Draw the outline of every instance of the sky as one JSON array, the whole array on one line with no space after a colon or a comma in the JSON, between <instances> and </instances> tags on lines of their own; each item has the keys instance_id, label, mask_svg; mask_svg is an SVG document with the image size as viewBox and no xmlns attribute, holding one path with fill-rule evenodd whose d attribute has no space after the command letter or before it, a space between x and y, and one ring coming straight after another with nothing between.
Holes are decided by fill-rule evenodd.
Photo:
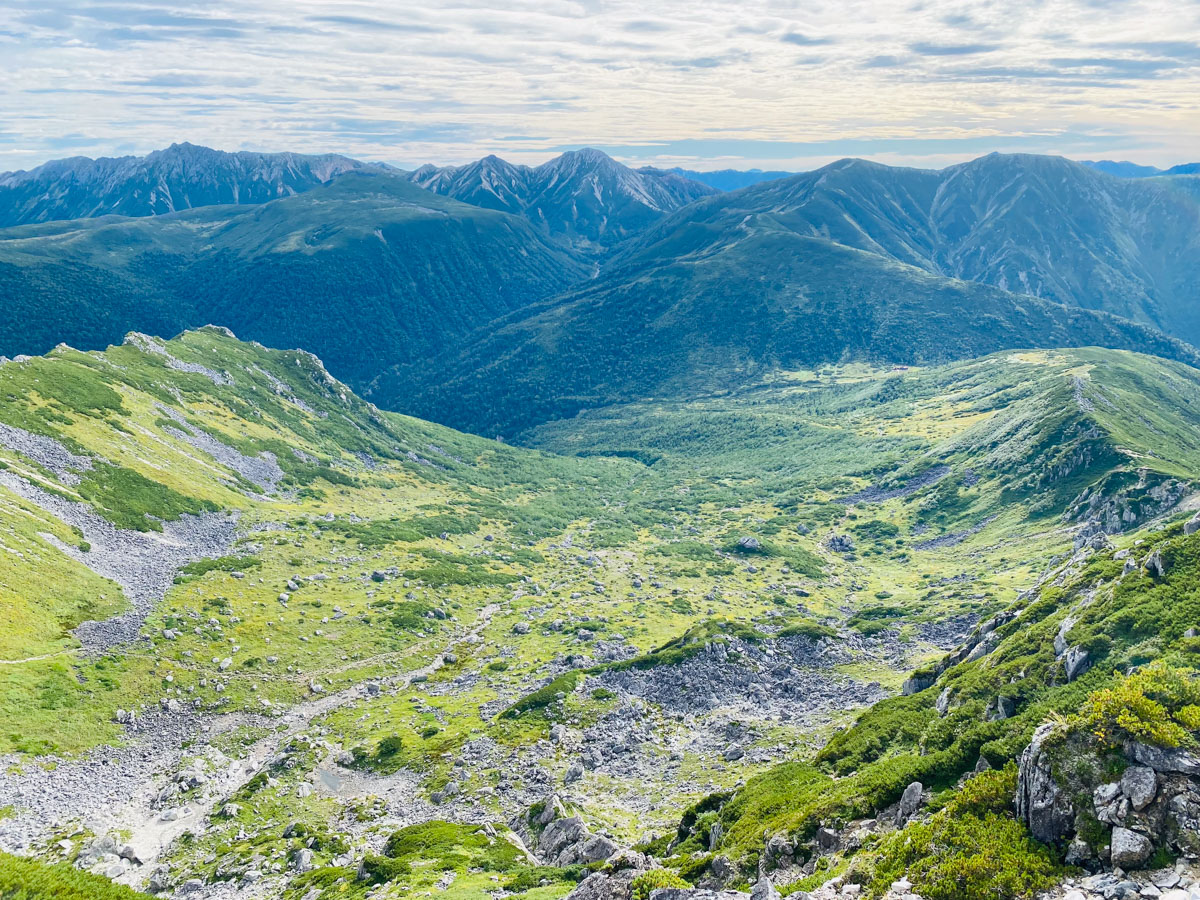
<instances>
[{"instance_id":1,"label":"sky","mask_svg":"<svg viewBox=\"0 0 1200 900\"><path fill-rule=\"evenodd\" d=\"M630 164L710 168L809 169L847 155L897 164L937 167L998 150L1119 159L1162 166L1200 159L1200 0L932 0L917 2L842 0L511 0L505 4L448 0L417 3L292 0L0 0L0 171L27 168L60 156L143 154L181 140L229 150L332 152L409 167L426 162L455 165L493 153L515 162L538 163L566 149L593 145Z\"/></svg>"}]
</instances>

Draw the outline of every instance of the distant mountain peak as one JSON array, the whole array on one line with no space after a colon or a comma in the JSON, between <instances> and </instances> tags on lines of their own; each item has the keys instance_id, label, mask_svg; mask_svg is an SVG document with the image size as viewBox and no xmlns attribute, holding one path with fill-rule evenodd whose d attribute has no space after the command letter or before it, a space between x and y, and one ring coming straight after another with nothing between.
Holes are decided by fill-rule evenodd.
<instances>
[{"instance_id":1,"label":"distant mountain peak","mask_svg":"<svg viewBox=\"0 0 1200 900\"><path fill-rule=\"evenodd\" d=\"M379 167L338 155L307 155L291 153L226 152L188 142L179 142L142 156L56 159L34 169L0 176L0 227L108 215L144 217L204 206L255 204L303 192L350 171L378 171Z\"/></svg>"},{"instance_id":2,"label":"distant mountain peak","mask_svg":"<svg viewBox=\"0 0 1200 900\"><path fill-rule=\"evenodd\" d=\"M711 188L673 173L653 169L633 170L593 147L568 151L535 167L514 165L492 154L465 166L439 168L425 165L406 177L425 188L474 205L521 214L549 236L588 253L604 250L644 230L663 216L715 191Z\"/></svg>"}]
</instances>

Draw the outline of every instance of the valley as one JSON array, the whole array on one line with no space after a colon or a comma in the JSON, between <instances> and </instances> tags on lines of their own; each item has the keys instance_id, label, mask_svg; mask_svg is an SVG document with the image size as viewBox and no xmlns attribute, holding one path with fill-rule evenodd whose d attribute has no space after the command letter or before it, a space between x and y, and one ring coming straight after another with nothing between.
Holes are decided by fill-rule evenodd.
<instances>
[{"instance_id":1,"label":"valley","mask_svg":"<svg viewBox=\"0 0 1200 900\"><path fill-rule=\"evenodd\" d=\"M1111 349L1016 351L936 368L837 366L776 372L737 391L608 407L534 428L521 449L381 410L361 400L309 354L240 342L221 328L204 328L167 341L137 334L99 354L66 349L0 367L6 641L0 675L0 739L7 771L0 783L0 840L7 850L91 870L121 885L189 896L390 897L566 896L583 879L635 877L650 852L683 877L734 885L765 864L780 883L810 890L842 869L846 850L764 849L764 830L806 841L820 823L851 822L892 803L914 778L940 790L975 765L980 746L1001 770L1050 710L1068 711L1109 676L1100 666L1076 688L1014 696L1018 715L974 729L996 677L938 662L1032 603L1038 631L1059 629L1053 610L1074 606L1038 593L1111 576L1111 561L1192 514L1200 376L1187 365ZM948 678L958 738L932 755L907 756L904 741L947 741L929 712ZM1189 599L1161 622L1156 658L1188 660ZM1010 623L993 658L1026 659ZM1181 572L1194 541L1165 532ZM618 848L634 848L626 870L599 871ZM155 567L137 569L138 547L154 548ZM49 572L56 608L39 601ZM772 807L781 778L791 799ZM1031 871L1058 871L1038 855ZM893 734L893 715L912 722Z\"/></svg>"}]
</instances>

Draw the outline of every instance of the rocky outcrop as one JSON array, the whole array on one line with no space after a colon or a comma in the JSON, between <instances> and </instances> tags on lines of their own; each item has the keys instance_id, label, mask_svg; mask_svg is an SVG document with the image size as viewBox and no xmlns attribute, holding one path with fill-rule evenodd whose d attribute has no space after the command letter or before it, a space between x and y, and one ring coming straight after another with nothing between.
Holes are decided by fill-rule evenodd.
<instances>
[{"instance_id":1,"label":"rocky outcrop","mask_svg":"<svg viewBox=\"0 0 1200 900\"><path fill-rule=\"evenodd\" d=\"M1055 779L1050 755L1045 744L1054 732L1053 724L1044 724L1035 731L1031 742L1021 753L1019 764L1016 804L1018 817L1025 822L1036 839L1048 844L1061 843L1073 830L1075 811L1071 798Z\"/></svg>"},{"instance_id":2,"label":"rocky outcrop","mask_svg":"<svg viewBox=\"0 0 1200 900\"><path fill-rule=\"evenodd\" d=\"M1107 864L1126 871L1144 866L1160 849L1189 857L1200 854L1200 760L1185 750L1160 748L1132 742L1123 747L1126 765L1118 779L1095 784L1088 773L1111 771L1111 754L1097 746L1092 735L1048 724L1039 727L1020 757L1016 803L1018 815L1037 840L1067 848L1067 862L1095 871Z\"/></svg>"},{"instance_id":3,"label":"rocky outcrop","mask_svg":"<svg viewBox=\"0 0 1200 900\"><path fill-rule=\"evenodd\" d=\"M569 814L563 801L556 795L551 795L546 801L533 807L510 824L513 830L533 852L539 861L546 865L561 866L585 864L607 860L621 848L608 837L592 833L579 816Z\"/></svg>"}]
</instances>

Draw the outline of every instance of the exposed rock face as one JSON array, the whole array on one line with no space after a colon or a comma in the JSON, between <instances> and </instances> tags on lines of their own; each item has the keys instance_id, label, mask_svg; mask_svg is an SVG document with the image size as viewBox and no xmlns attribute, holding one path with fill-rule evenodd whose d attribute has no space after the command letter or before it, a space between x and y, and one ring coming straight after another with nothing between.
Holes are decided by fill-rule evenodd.
<instances>
[{"instance_id":1,"label":"exposed rock face","mask_svg":"<svg viewBox=\"0 0 1200 900\"><path fill-rule=\"evenodd\" d=\"M537 843L537 855L548 865L565 866L605 860L617 850L618 846L607 838L590 833L580 817L571 817L556 820L547 825Z\"/></svg>"},{"instance_id":2,"label":"exposed rock face","mask_svg":"<svg viewBox=\"0 0 1200 900\"><path fill-rule=\"evenodd\" d=\"M1200 757L1182 749L1165 749L1138 743L1131 743L1126 748L1126 753L1139 763L1158 772L1168 772L1200 777Z\"/></svg>"},{"instance_id":3,"label":"exposed rock face","mask_svg":"<svg viewBox=\"0 0 1200 900\"><path fill-rule=\"evenodd\" d=\"M580 817L569 815L561 799L556 795L551 795L540 807L536 806L510 823L514 831L535 854L543 864L557 866L577 865L607 860L620 849L615 842L606 837L590 832ZM624 865L628 868L637 866Z\"/></svg>"},{"instance_id":4,"label":"exposed rock face","mask_svg":"<svg viewBox=\"0 0 1200 900\"><path fill-rule=\"evenodd\" d=\"M1133 810L1140 812L1154 800L1158 784L1156 774L1153 769L1145 766L1131 766L1123 773L1120 783L1120 790L1130 800Z\"/></svg>"},{"instance_id":5,"label":"exposed rock face","mask_svg":"<svg viewBox=\"0 0 1200 900\"><path fill-rule=\"evenodd\" d=\"M1090 781L1087 773L1103 771L1104 750L1087 733L1071 731L1047 740L1054 732L1053 725L1043 725L1035 731L1032 743L1021 753L1016 802L1018 814L1038 840L1067 847L1067 862L1096 872L1105 861L1122 870L1134 869L1146 863L1160 848L1185 856L1200 853L1200 761L1185 750L1158 748L1131 742L1123 750L1130 763L1118 781L1099 784ZM1087 825L1090 816L1112 830L1098 837ZM1055 767L1051 757L1080 763ZM1077 803L1085 806L1076 817Z\"/></svg>"},{"instance_id":6,"label":"exposed rock face","mask_svg":"<svg viewBox=\"0 0 1200 900\"><path fill-rule=\"evenodd\" d=\"M1019 762L1018 782L1016 804L1018 817L1025 822L1036 839L1048 844L1060 843L1073 830L1075 810L1070 798L1054 779L1050 758L1045 748L1045 743L1054 730L1053 724L1044 724L1035 731L1030 745L1022 752Z\"/></svg>"},{"instance_id":7,"label":"exposed rock face","mask_svg":"<svg viewBox=\"0 0 1200 900\"><path fill-rule=\"evenodd\" d=\"M1089 652L1079 647L1072 647L1065 652L1063 659L1065 674L1068 682L1074 681L1091 667L1091 661Z\"/></svg>"}]
</instances>

